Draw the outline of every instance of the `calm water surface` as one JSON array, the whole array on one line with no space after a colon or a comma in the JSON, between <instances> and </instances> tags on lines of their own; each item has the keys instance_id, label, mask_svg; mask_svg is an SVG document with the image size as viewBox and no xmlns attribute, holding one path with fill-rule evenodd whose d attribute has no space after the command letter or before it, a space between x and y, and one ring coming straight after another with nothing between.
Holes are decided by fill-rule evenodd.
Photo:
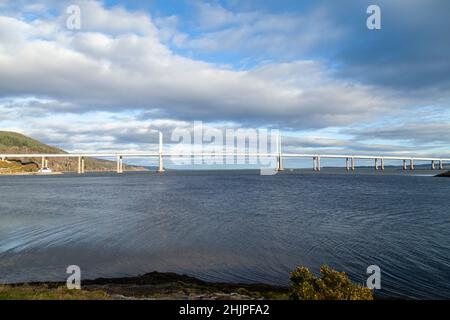
<instances>
[{"instance_id":1,"label":"calm water surface","mask_svg":"<svg viewBox=\"0 0 450 320\"><path fill-rule=\"evenodd\" d=\"M157 270L183 273L214 281L262 282L287 285L289 272L298 265L306 265L316 272L322 263L348 273L354 282L365 283L367 266L374 264L382 269L382 295L422 298L450 298L450 179L392 174L365 175L322 173L290 173L264 177L252 172L170 172L163 175L148 173L71 175L0 177L0 283L66 279L65 268L72 264L80 265L83 278L137 275Z\"/></svg>"}]
</instances>

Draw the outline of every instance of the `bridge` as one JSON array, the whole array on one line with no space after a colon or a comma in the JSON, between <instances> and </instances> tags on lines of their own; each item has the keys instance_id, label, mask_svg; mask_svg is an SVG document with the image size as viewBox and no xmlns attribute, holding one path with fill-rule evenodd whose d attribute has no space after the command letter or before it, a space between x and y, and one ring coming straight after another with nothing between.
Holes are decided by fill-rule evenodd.
<instances>
[{"instance_id":1,"label":"bridge","mask_svg":"<svg viewBox=\"0 0 450 320\"><path fill-rule=\"evenodd\" d=\"M276 159L276 171L283 171L283 159L294 158L309 158L313 160L312 170L317 171L321 171L321 159L345 159L345 170L354 172L356 160L374 160L374 170L385 170L385 160L394 161L401 161L403 170L414 170L414 166L418 161L422 161L430 162L430 169L435 170L438 163L438 170L444 170L444 162L450 162L450 158L428 157L400 156L366 155L343 155L319 154L283 153L281 150L281 138L279 135L277 152L263 153L237 153L231 152L190 153L178 152L173 153L163 152L163 144L162 135L160 132L159 139L159 152L135 153L120 152L116 153L69 153L47 154L43 153L29 154L0 154L0 160L23 158L41 158L41 168L48 167L48 158L78 158L78 165L77 172L81 174L85 173L85 157L100 158L116 158L117 168L117 173L123 173L123 158L143 157L150 158L155 158L159 160L157 172L162 173L165 171L164 166L164 158L177 157L245 157L249 158L254 157L259 157L272 158Z\"/></svg>"},{"instance_id":2,"label":"bridge","mask_svg":"<svg viewBox=\"0 0 450 320\"><path fill-rule=\"evenodd\" d=\"M0 154L2 160L22 158L41 158L41 168L48 167L47 158L78 158L78 168L77 172L81 174L85 173L85 157L102 158L116 158L117 168L117 173L123 173L123 158L143 157L148 158L155 158L159 160L157 172L164 173L164 158L177 157L264 157L268 158L272 157L276 159L276 171L283 171L283 159L296 158L309 158L313 160L312 167L314 171L321 171L321 159L343 159L345 162L345 170L354 172L356 160L374 160L374 170L385 170L385 160L394 161L398 161L403 163L403 170L414 170L414 165L419 161L423 161L430 162L430 170L438 169L443 171L445 162L450 162L450 158L433 158L401 156L363 155L341 155L319 154L281 153L187 153L162 153L156 152L154 153L76 153L54 154Z\"/></svg>"}]
</instances>

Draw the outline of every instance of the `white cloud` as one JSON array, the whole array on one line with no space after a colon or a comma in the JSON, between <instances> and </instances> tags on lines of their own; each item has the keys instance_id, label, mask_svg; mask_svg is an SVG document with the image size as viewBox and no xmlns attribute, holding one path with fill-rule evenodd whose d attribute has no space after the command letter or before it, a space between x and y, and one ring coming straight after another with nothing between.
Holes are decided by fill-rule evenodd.
<instances>
[{"instance_id":1,"label":"white cloud","mask_svg":"<svg viewBox=\"0 0 450 320\"><path fill-rule=\"evenodd\" d=\"M205 28L216 29L213 36L194 39L176 30L178 22L176 17L153 19L143 12L131 12L119 7L107 9L98 2L79 1L82 11L82 28L79 32L65 29L65 13L53 18L26 20L18 15L0 16L0 105L2 125L23 131L70 150L98 148L101 141L102 148L127 147L130 151L142 144L151 127L158 126L168 129L195 120L230 122L249 126L272 125L294 130L355 125L397 112L410 101L389 91L336 78L331 70L321 62L312 60L299 60L286 63L266 63L242 70L188 58L175 53L164 43L170 39L190 48L199 48L199 42L206 41L219 49L225 46L233 47L246 39L253 48L283 47L289 35L277 42L278 35L256 36L260 32L274 30L282 34L298 23L305 27L304 32L292 40L307 48L320 41L315 22L325 13L319 11L296 20L289 16L260 15L256 13L234 14L216 6L206 8L214 11L212 16L204 15L201 21ZM327 35L335 39L340 31ZM341 144L329 138L326 143Z\"/></svg>"},{"instance_id":2,"label":"white cloud","mask_svg":"<svg viewBox=\"0 0 450 320\"><path fill-rule=\"evenodd\" d=\"M102 32L114 35L132 33L143 35L156 35L157 29L149 16L143 12L130 12L120 7L114 7L110 9L104 8L100 2L85 0L73 2L80 6L82 19L82 29L85 31L91 31ZM65 19L64 15L61 19Z\"/></svg>"},{"instance_id":3,"label":"white cloud","mask_svg":"<svg viewBox=\"0 0 450 320\"><path fill-rule=\"evenodd\" d=\"M318 127L336 124L348 124L369 116L377 109L392 106L392 102L369 87L335 80L322 64L312 61L300 61L282 64L271 64L244 71L238 71L176 55L159 40L155 25L138 12L137 16L120 9L105 10L96 3L82 2L87 6L89 14L83 14L90 21L98 16L98 22L83 22L88 28L79 32L70 32L57 23L61 18L56 19L52 28L35 28L32 22L20 21L14 18L5 18L1 20L5 29L14 29L16 41L3 42L0 54L0 92L3 96L26 95L51 98L78 106L80 112L88 110L106 110L143 109L157 116L184 119L251 121L270 124L283 123L291 127ZM41 35L49 36L49 29L53 32L53 39L41 39ZM108 26L108 20L115 25L111 30Z\"/></svg>"},{"instance_id":4,"label":"white cloud","mask_svg":"<svg viewBox=\"0 0 450 320\"><path fill-rule=\"evenodd\" d=\"M178 47L206 53L228 53L232 54L245 53L260 59L275 57L280 57L291 59L310 52L318 47L325 48L337 43L346 32L343 27L334 23L331 13L324 7L318 7L311 12L295 13L274 13L258 11L233 12L216 3L196 3L197 13L195 20L196 35L190 37L186 35L173 44Z\"/></svg>"}]
</instances>

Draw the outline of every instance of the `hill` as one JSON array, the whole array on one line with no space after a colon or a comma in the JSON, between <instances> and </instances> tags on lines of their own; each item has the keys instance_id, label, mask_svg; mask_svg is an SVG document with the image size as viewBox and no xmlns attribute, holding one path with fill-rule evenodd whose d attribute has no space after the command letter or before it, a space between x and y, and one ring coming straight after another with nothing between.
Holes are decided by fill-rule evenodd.
<instances>
[{"instance_id":1,"label":"hill","mask_svg":"<svg viewBox=\"0 0 450 320\"><path fill-rule=\"evenodd\" d=\"M40 153L46 153L63 154L68 152L61 149L47 145L36 140L16 132L0 131L0 153L27 153L31 154ZM7 161L0 161L0 173L34 172L38 170L41 163L41 158L19 158L17 159L7 159ZM74 158L48 158L48 165L53 171L68 172L73 172L77 170L78 160ZM90 158L85 159L86 172L111 171L116 171L116 162ZM125 171L136 171L147 170L146 168L123 165Z\"/></svg>"},{"instance_id":2,"label":"hill","mask_svg":"<svg viewBox=\"0 0 450 320\"><path fill-rule=\"evenodd\" d=\"M38 141L24 135L14 132L0 131L0 153L67 153L62 150L42 143Z\"/></svg>"}]
</instances>

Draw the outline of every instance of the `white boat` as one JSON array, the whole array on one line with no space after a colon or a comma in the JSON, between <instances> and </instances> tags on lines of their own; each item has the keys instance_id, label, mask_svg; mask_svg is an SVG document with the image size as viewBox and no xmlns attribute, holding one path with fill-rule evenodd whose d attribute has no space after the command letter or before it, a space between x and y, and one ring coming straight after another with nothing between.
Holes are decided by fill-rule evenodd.
<instances>
[{"instance_id":1,"label":"white boat","mask_svg":"<svg viewBox=\"0 0 450 320\"><path fill-rule=\"evenodd\" d=\"M42 173L52 173L52 170L50 168L46 167L39 169L39 171L37 172Z\"/></svg>"}]
</instances>

